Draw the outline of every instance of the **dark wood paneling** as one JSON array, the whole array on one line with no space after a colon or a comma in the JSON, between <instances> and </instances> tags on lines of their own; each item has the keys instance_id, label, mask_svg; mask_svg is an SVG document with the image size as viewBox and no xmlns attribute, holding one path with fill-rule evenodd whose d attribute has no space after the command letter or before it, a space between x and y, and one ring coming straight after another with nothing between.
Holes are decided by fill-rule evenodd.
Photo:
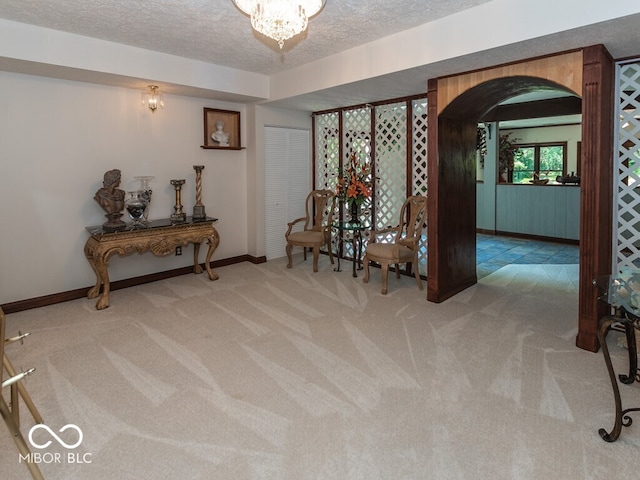
<instances>
[{"instance_id":1,"label":"dark wood paneling","mask_svg":"<svg viewBox=\"0 0 640 480\"><path fill-rule=\"evenodd\" d=\"M441 260L439 255L440 231L438 227L440 206L439 184L437 180L440 166L438 144L438 79L430 79L428 83L427 102L427 155L428 185L427 226L427 300L434 302L440 302L440 264Z\"/></svg>"},{"instance_id":2,"label":"dark wood paneling","mask_svg":"<svg viewBox=\"0 0 640 480\"><path fill-rule=\"evenodd\" d=\"M582 112L582 102L580 98L572 96L531 102L526 102L511 104L498 105L481 118L481 121L486 122L517 120L581 114Z\"/></svg>"},{"instance_id":3,"label":"dark wood paneling","mask_svg":"<svg viewBox=\"0 0 640 480\"><path fill-rule=\"evenodd\" d=\"M429 112L428 123L429 172L428 183L429 204L428 237L428 279L427 300L434 302L440 302L476 283L476 181L475 168L477 120L467 116L463 119L433 116L432 109L438 108L429 96L428 101ZM429 83L431 94L433 84Z\"/></svg>"},{"instance_id":4,"label":"dark wood paneling","mask_svg":"<svg viewBox=\"0 0 640 480\"><path fill-rule=\"evenodd\" d=\"M604 47L598 45L583 49L583 94L581 162L581 217L580 240L579 315L579 330L576 341L578 347L592 351L598 351L597 330L599 318L606 313L606 306L597 300L597 292L591 283L594 278L611 272L612 239L613 165L613 118L614 62Z\"/></svg>"}]
</instances>

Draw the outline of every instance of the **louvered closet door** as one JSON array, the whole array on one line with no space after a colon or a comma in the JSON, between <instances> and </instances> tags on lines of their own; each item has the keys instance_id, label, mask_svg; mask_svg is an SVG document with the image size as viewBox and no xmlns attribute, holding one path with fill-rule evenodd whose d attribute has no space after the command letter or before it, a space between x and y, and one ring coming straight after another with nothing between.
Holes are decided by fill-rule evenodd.
<instances>
[{"instance_id":1,"label":"louvered closet door","mask_svg":"<svg viewBox=\"0 0 640 480\"><path fill-rule=\"evenodd\" d=\"M311 189L310 173L310 134L309 130L267 126L265 130L265 249L267 260L286 256L285 248L286 244L284 237L288 222L305 215L304 205L306 197Z\"/></svg>"}]
</instances>

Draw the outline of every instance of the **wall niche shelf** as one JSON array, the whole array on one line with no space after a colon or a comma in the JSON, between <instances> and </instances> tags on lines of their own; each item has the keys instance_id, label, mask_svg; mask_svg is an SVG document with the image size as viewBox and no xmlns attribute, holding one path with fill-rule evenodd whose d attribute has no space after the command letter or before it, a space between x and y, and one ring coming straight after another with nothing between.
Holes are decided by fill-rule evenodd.
<instances>
[{"instance_id":1,"label":"wall niche shelf","mask_svg":"<svg viewBox=\"0 0 640 480\"><path fill-rule=\"evenodd\" d=\"M204 134L203 149L236 150L241 150L240 139L241 139L240 130L240 112L236 111L224 110L209 108L203 108L203 114Z\"/></svg>"},{"instance_id":2,"label":"wall niche shelf","mask_svg":"<svg viewBox=\"0 0 640 480\"><path fill-rule=\"evenodd\" d=\"M246 148L247 147L230 147L218 146L214 146L202 145L201 147L202 149L221 150L242 150Z\"/></svg>"}]
</instances>

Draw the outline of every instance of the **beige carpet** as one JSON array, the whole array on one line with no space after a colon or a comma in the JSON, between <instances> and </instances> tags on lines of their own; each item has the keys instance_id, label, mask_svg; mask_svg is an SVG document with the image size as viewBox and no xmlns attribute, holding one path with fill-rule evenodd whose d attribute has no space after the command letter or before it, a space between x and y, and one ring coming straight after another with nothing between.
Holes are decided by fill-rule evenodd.
<instances>
[{"instance_id":1,"label":"beige carpet","mask_svg":"<svg viewBox=\"0 0 640 480\"><path fill-rule=\"evenodd\" d=\"M374 269L369 285L352 278L350 269L337 273L323 256L318 274L298 254L290 271L283 258L260 265L245 263L217 269L221 279L211 283L205 275L189 275L111 293L111 308L97 312L93 300L84 299L9 315L7 335L15 335L19 329L32 332L24 346L13 344L6 349L16 368L38 368L26 385L50 429L68 444L78 439L77 432L60 428L75 423L84 433L81 445L69 451L42 428L33 432L37 444L53 443L41 451L92 463L40 463L47 479L210 479L251 480L391 479L637 479L639 474L640 418L613 445L603 442L596 431L613 426L613 398L602 356L577 349L577 265L507 266L441 305L429 303L412 278L389 278L389 295L380 295L380 272ZM0 478L30 479L6 430L0 437ZM640 404L640 387L623 385L623 401ZM616 333L609 340L616 365L623 366L625 350L617 345ZM34 422L22 404L22 430L26 436Z\"/></svg>"}]
</instances>

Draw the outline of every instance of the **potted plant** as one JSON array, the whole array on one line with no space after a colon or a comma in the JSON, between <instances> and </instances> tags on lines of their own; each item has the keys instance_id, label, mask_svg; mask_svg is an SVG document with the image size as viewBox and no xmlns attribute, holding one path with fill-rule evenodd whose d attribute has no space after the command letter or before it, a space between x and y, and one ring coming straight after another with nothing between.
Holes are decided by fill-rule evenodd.
<instances>
[{"instance_id":1,"label":"potted plant","mask_svg":"<svg viewBox=\"0 0 640 480\"><path fill-rule=\"evenodd\" d=\"M336 196L347 205L349 205L351 214L353 220L357 219L359 215L359 207L371 197L372 189L371 164L365 160L359 161L356 154L352 154L349 163L346 168L339 169L338 174L338 179L336 191Z\"/></svg>"},{"instance_id":2,"label":"potted plant","mask_svg":"<svg viewBox=\"0 0 640 480\"><path fill-rule=\"evenodd\" d=\"M517 139L511 139L511 133L500 135L499 140L498 163L498 174L499 182L504 183L510 181L512 178L512 174L514 166L514 162L518 149Z\"/></svg>"}]
</instances>

